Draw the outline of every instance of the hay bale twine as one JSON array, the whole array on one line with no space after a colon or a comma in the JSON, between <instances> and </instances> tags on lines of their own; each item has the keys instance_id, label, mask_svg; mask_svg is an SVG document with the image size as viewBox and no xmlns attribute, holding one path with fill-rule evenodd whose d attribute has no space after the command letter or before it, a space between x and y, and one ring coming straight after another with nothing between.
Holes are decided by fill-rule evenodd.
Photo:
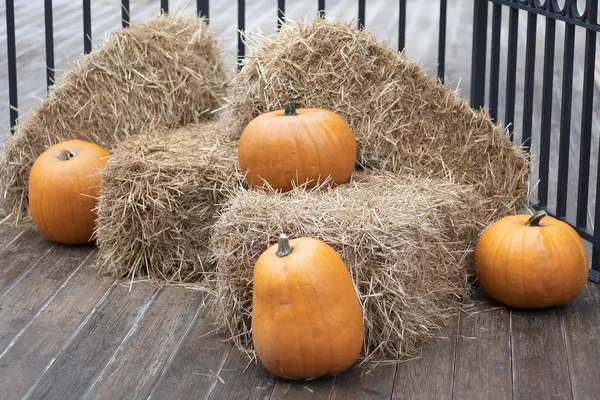
<instances>
[{"instance_id":1,"label":"hay bale twine","mask_svg":"<svg viewBox=\"0 0 600 400\"><path fill-rule=\"evenodd\" d=\"M528 187L529 163L525 153L513 146L503 129L492 123L485 111L473 111L464 99L437 82L418 65L387 44L381 42L370 32L356 29L354 25L318 18L308 24L287 21L277 35L252 35L248 40L251 53L240 73L233 79L228 116L225 122L234 137L238 137L246 124L260 114L282 108L287 99L296 99L299 107L321 107L337 112L349 123L357 138L357 163L359 167L396 172L408 167L419 173L441 177L449 174L458 182L476 186L482 200L486 202L497 218L525 204Z\"/></svg>"},{"instance_id":2,"label":"hay bale twine","mask_svg":"<svg viewBox=\"0 0 600 400\"><path fill-rule=\"evenodd\" d=\"M166 15L157 18L144 25L133 24L128 28L113 33L104 45L74 63L70 72L53 86L47 98L42 101L25 120L18 124L15 134L9 137L0 156L0 207L8 222L15 224L29 222L27 193L28 175L34 161L47 147L67 139L81 139L97 143L111 152L120 141L131 135L146 131L159 124L175 127L210 119L215 110L219 108L226 91L227 76L218 42L204 20Z\"/></svg>"},{"instance_id":3,"label":"hay bale twine","mask_svg":"<svg viewBox=\"0 0 600 400\"><path fill-rule=\"evenodd\" d=\"M356 173L350 183L333 188L308 192L299 188L283 194L259 190L238 189L222 208L211 238L211 251L217 267L217 321L232 342L248 351L251 346L252 279L254 265L260 254L276 241L282 231L293 237L313 237L324 241L336 249L347 264L358 290L365 320L365 339L362 357L380 360L395 360L407 355L416 355L421 341L437 334L470 291L470 259L472 244L483 226L488 223L484 216L489 214L476 199L473 187L441 180L379 172Z\"/></svg>"},{"instance_id":4,"label":"hay bale twine","mask_svg":"<svg viewBox=\"0 0 600 400\"><path fill-rule=\"evenodd\" d=\"M154 280L177 282L186 281L204 281L214 273L214 268L207 263L209 230L215 218L215 211L233 185L243 179L237 175L235 144L223 138L223 134L211 122L200 125L190 125L173 131L163 128L144 135L137 135L122 143L113 154L101 174L101 190L98 202L96 234L98 249L97 266L101 272L132 279L142 276Z\"/></svg>"}]
</instances>

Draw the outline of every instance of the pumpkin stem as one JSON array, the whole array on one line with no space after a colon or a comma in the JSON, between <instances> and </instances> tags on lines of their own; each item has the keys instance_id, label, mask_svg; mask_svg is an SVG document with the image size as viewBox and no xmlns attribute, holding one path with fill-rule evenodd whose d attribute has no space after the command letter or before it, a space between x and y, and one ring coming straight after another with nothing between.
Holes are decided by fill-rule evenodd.
<instances>
[{"instance_id":1,"label":"pumpkin stem","mask_svg":"<svg viewBox=\"0 0 600 400\"><path fill-rule=\"evenodd\" d=\"M57 159L61 161L65 161L69 160L74 157L74 154L72 153L68 150L61 150L58 156L57 155Z\"/></svg>"},{"instance_id":2,"label":"pumpkin stem","mask_svg":"<svg viewBox=\"0 0 600 400\"><path fill-rule=\"evenodd\" d=\"M277 250L276 255L280 257L284 257L290 255L294 247L291 247L289 242L289 238L286 234L282 233L279 237Z\"/></svg>"},{"instance_id":3,"label":"pumpkin stem","mask_svg":"<svg viewBox=\"0 0 600 400\"><path fill-rule=\"evenodd\" d=\"M285 109L284 116L293 116L298 115L296 111L296 102L293 100L289 100L291 101L286 102L284 106Z\"/></svg>"},{"instance_id":4,"label":"pumpkin stem","mask_svg":"<svg viewBox=\"0 0 600 400\"><path fill-rule=\"evenodd\" d=\"M542 219L547 216L547 212L543 210L539 210L531 216L525 225L527 226L531 226L535 227L540 226L539 224Z\"/></svg>"}]
</instances>

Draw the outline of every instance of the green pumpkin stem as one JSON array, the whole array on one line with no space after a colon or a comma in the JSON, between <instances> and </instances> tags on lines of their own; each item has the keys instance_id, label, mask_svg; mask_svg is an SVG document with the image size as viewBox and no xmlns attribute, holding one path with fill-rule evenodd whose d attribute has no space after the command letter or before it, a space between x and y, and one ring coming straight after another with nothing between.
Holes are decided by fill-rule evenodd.
<instances>
[{"instance_id":1,"label":"green pumpkin stem","mask_svg":"<svg viewBox=\"0 0 600 400\"><path fill-rule=\"evenodd\" d=\"M277 256L282 257L288 256L292 252L293 248L290 244L289 241L289 237L285 234L283 233L279 235L278 246L276 254Z\"/></svg>"},{"instance_id":2,"label":"green pumpkin stem","mask_svg":"<svg viewBox=\"0 0 600 400\"><path fill-rule=\"evenodd\" d=\"M74 154L72 153L68 150L61 150L58 156L57 155L57 159L61 161L65 161L69 160L74 157Z\"/></svg>"},{"instance_id":3,"label":"green pumpkin stem","mask_svg":"<svg viewBox=\"0 0 600 400\"><path fill-rule=\"evenodd\" d=\"M291 101L286 102L284 106L285 109L284 116L293 116L298 115L296 111L296 102L293 100L289 100Z\"/></svg>"},{"instance_id":4,"label":"green pumpkin stem","mask_svg":"<svg viewBox=\"0 0 600 400\"><path fill-rule=\"evenodd\" d=\"M547 216L547 212L543 210L539 210L531 216L525 225L527 226L538 227L542 219Z\"/></svg>"}]
</instances>

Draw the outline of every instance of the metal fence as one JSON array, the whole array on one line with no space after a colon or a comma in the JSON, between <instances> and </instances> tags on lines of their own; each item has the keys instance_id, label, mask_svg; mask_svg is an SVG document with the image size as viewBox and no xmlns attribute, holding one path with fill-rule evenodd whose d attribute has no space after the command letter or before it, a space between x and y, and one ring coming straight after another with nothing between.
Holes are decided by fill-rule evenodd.
<instances>
[{"instance_id":1,"label":"metal fence","mask_svg":"<svg viewBox=\"0 0 600 400\"><path fill-rule=\"evenodd\" d=\"M533 207L544 210L574 227L581 237L592 244L592 268L589 279L600 283L600 189L595 192L595 215L593 227L589 227L587 222L590 172L595 65L596 47L596 36L600 29L598 22L598 0L587 0L583 6L576 0L471 0L474 2L470 101L473 108L488 107L492 118L498 121L500 72L501 68L500 48L503 12L509 12L505 101L503 121L511 132L515 117L518 36L520 11L527 13L522 133L521 143L527 151L531 151L533 102L535 87L535 57L537 42L536 32L538 19L545 18L541 129L539 148L539 181L537 199L530 201ZM579 156L576 221L569 221L566 216L569 169L569 160L575 38L576 27L585 31L585 51L583 93ZM11 128L15 126L18 117L14 6L14 0L6 0L7 35L10 117ZM563 63L559 142L558 154L551 154L550 144L555 62ZM52 0L45 0L45 29L47 85L52 85L54 78L54 56ZM440 80L444 80L446 60L446 32L448 0L439 0L438 76ZM91 0L83 0L83 46L85 54L92 50ZM557 204L548 204L550 157L558 157ZM406 16L407 0L399 0L398 31L398 49L404 49L406 41ZM245 49L241 33L245 30L245 0L238 0L238 59L244 59ZM556 23L565 23L564 52L562 61L555 58ZM358 28L365 27L366 0L358 0L357 18ZM284 21L286 0L277 0L277 15L273 16L279 28ZM130 0L121 0L123 27L128 27L130 19ZM196 0L197 14L210 18L209 0ZM160 12L169 12L169 0L159 0ZM318 13L326 15L326 0L318 0ZM596 187L600 187L600 171L598 172ZM491 37L488 45L488 32ZM486 65L489 56L490 64ZM486 87L488 96L486 103Z\"/></svg>"}]
</instances>

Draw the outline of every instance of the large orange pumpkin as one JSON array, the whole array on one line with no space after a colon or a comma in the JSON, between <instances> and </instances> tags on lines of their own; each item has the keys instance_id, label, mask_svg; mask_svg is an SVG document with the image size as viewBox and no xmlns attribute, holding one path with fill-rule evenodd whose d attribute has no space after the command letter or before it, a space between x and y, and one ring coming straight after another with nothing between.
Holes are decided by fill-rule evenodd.
<instances>
[{"instance_id":1,"label":"large orange pumpkin","mask_svg":"<svg viewBox=\"0 0 600 400\"><path fill-rule=\"evenodd\" d=\"M291 241L283 234L278 244L271 247L260 256L255 265L254 278L252 324L252 339L259 358L265 367L273 374L283 379L305 380L339 373L347 369L356 361L362 346L364 335L363 317L353 281L341 257L328 244L312 238L300 238Z\"/></svg>"},{"instance_id":2,"label":"large orange pumpkin","mask_svg":"<svg viewBox=\"0 0 600 400\"><path fill-rule=\"evenodd\" d=\"M262 186L265 181L276 190L289 191L295 185L306 184L307 187L312 187L329 179L328 184L338 184L346 182L352 173L356 159L356 144L354 135L347 123L337 114L323 109L313 108L300 108L296 110L294 102L287 102L284 109L260 115L249 123L243 131L239 141L238 152L240 167L246 175L246 180L250 186Z\"/></svg>"},{"instance_id":3,"label":"large orange pumpkin","mask_svg":"<svg viewBox=\"0 0 600 400\"><path fill-rule=\"evenodd\" d=\"M542 308L560 306L568 303L578 296L585 287L588 277L588 257L582 242L577 233L567 224L549 216L543 210L531 215L518 215L505 217L488 227L482 234L475 248L475 273L486 292L494 299L509 306L517 308Z\"/></svg>"},{"instance_id":4,"label":"large orange pumpkin","mask_svg":"<svg viewBox=\"0 0 600 400\"><path fill-rule=\"evenodd\" d=\"M72 245L85 244L91 242L95 224L96 214L94 210L100 185L99 170L104 167L109 154L105 149L93 143L79 140L69 140L50 147L36 159L31 170L29 180L29 207L31 216L36 227L47 237L52 240L60 243Z\"/></svg>"}]
</instances>

